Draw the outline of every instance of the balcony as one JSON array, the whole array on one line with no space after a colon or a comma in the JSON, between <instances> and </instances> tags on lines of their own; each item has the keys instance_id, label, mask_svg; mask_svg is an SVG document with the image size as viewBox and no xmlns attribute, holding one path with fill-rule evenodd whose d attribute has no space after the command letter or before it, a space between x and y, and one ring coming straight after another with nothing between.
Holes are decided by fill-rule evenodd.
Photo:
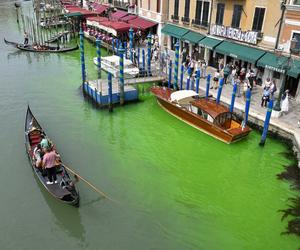
<instances>
[{"instance_id":1,"label":"balcony","mask_svg":"<svg viewBox=\"0 0 300 250\"><path fill-rule=\"evenodd\" d=\"M203 28L207 29L208 27L208 21L204 20L196 19L192 19L192 26L198 28Z\"/></svg>"},{"instance_id":2,"label":"balcony","mask_svg":"<svg viewBox=\"0 0 300 250\"><path fill-rule=\"evenodd\" d=\"M190 23L190 18L188 17L182 17L181 20L184 25L189 25Z\"/></svg>"},{"instance_id":3,"label":"balcony","mask_svg":"<svg viewBox=\"0 0 300 250\"><path fill-rule=\"evenodd\" d=\"M179 16L173 15L171 15L171 18L174 23L178 23L179 21Z\"/></svg>"},{"instance_id":4,"label":"balcony","mask_svg":"<svg viewBox=\"0 0 300 250\"><path fill-rule=\"evenodd\" d=\"M120 1L113 1L113 3L114 7L125 10L127 11L129 6L129 3L128 2Z\"/></svg>"}]
</instances>

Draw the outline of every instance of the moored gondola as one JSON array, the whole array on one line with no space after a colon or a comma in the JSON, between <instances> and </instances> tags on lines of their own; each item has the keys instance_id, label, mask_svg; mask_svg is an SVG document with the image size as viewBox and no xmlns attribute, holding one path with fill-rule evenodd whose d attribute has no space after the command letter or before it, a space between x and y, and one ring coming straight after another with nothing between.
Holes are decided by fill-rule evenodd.
<instances>
[{"instance_id":1,"label":"moored gondola","mask_svg":"<svg viewBox=\"0 0 300 250\"><path fill-rule=\"evenodd\" d=\"M79 206L79 193L75 185L76 180L72 180L66 168L62 162L59 162L56 167L57 179L57 183L47 184L48 179L42 168L36 167L36 161L33 153L36 146L40 143L42 134L47 138L44 131L38 122L33 115L28 105L26 116L25 123L25 144L27 153L33 170L35 174L41 183L50 194L61 201L68 204L75 206Z\"/></svg>"}]
</instances>

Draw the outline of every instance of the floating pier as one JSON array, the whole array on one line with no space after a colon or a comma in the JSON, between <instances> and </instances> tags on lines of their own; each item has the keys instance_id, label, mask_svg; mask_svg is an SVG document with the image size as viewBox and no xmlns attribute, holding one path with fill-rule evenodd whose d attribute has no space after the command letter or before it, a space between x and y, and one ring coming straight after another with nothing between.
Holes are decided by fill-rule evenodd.
<instances>
[{"instance_id":1,"label":"floating pier","mask_svg":"<svg viewBox=\"0 0 300 250\"><path fill-rule=\"evenodd\" d=\"M109 95L108 80L90 80L92 81L88 81L83 84L83 90L85 95L86 95L100 108L109 106ZM124 100L127 102L137 101L138 99L138 90L132 86L130 85L125 85L124 88ZM120 102L120 97L119 82L117 81L112 81L112 104L119 104Z\"/></svg>"}]
</instances>

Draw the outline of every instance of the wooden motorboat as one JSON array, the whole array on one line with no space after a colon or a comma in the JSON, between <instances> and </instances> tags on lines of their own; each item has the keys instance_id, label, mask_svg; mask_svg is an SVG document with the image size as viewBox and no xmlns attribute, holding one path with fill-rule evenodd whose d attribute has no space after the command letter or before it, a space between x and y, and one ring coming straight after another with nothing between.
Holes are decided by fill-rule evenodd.
<instances>
[{"instance_id":1,"label":"wooden motorboat","mask_svg":"<svg viewBox=\"0 0 300 250\"><path fill-rule=\"evenodd\" d=\"M57 199L65 203L75 206L79 206L79 201L80 199L78 190L76 188L75 183L76 181L72 180L63 163L59 162L56 167L57 175L57 183L47 184L48 179L46 175L41 167L36 167L36 162L34 154L34 150L36 146L40 143L41 139L41 135L47 136L44 131L38 122L33 115L29 107L28 107L26 115L25 124L25 143L26 149L30 163L34 173L37 177L46 190L53 196Z\"/></svg>"},{"instance_id":2,"label":"wooden motorboat","mask_svg":"<svg viewBox=\"0 0 300 250\"><path fill-rule=\"evenodd\" d=\"M16 47L17 48L21 50L30 52L47 53L61 53L73 51L78 49L79 48L78 45L71 47L62 47L58 48L55 46L48 46L42 45L44 46L36 47L31 45L17 44Z\"/></svg>"},{"instance_id":3,"label":"wooden motorboat","mask_svg":"<svg viewBox=\"0 0 300 250\"><path fill-rule=\"evenodd\" d=\"M174 91L171 89L163 87L152 87L151 91L157 98L159 105L169 113L188 124L226 143L233 143L246 137L251 130L247 125L235 118L234 114L231 113L227 107L221 104L217 104L215 100L212 98L199 97L197 93L191 90L186 90Z\"/></svg>"},{"instance_id":4,"label":"wooden motorboat","mask_svg":"<svg viewBox=\"0 0 300 250\"><path fill-rule=\"evenodd\" d=\"M120 70L119 65L119 60L120 60L119 56L115 55L111 56L109 56L101 57L101 68L106 71L111 73L114 77L119 77ZM139 72L139 69L133 64L131 60L124 58L124 77L127 78L132 78L138 76ZM94 57L93 60L94 64L97 65L98 65L97 57Z\"/></svg>"}]
</instances>

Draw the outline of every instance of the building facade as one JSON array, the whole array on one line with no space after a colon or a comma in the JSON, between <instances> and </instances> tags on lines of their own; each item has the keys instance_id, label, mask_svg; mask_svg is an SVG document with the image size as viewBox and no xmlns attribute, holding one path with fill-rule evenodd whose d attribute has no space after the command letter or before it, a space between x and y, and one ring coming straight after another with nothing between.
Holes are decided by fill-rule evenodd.
<instances>
[{"instance_id":1,"label":"building facade","mask_svg":"<svg viewBox=\"0 0 300 250\"><path fill-rule=\"evenodd\" d=\"M137 7L137 14L141 17L154 22L158 24L157 27L156 32L155 32L158 36L159 40L159 44L161 44L161 30L164 24L167 20L168 14L168 10L169 4L168 6L168 1L162 0L136 0L135 3Z\"/></svg>"},{"instance_id":2,"label":"building facade","mask_svg":"<svg viewBox=\"0 0 300 250\"><path fill-rule=\"evenodd\" d=\"M274 79L278 89L282 86L291 89L291 96L300 96L298 88L300 68L299 60L294 59L291 67L286 67L286 62L290 61L288 55L278 55L275 49L281 46L289 48L291 38L295 37L300 39L300 33L298 27L300 24L299 16L300 12L300 0L288 0L284 1L276 0L183 0L169 0L168 22L162 30L165 38L163 38L164 44L170 51L174 50L174 44L180 40L180 50L184 47L188 49L190 54L196 47L200 55L200 59L205 59L208 65L218 68L220 60L224 65L228 63L236 64L240 68L252 69L257 73L258 84L262 85L266 78ZM283 15L283 6L286 7L286 15Z\"/></svg>"}]
</instances>

